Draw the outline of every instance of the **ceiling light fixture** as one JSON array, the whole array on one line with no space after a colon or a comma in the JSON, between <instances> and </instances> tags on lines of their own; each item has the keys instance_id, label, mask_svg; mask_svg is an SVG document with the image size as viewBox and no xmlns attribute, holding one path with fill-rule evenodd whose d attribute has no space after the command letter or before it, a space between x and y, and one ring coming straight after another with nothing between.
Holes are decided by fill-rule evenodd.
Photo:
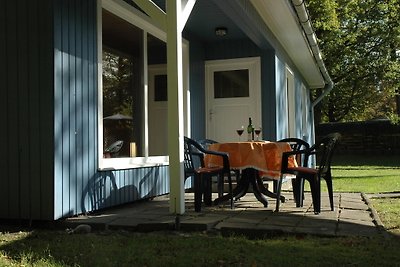
<instances>
[{"instance_id":1,"label":"ceiling light fixture","mask_svg":"<svg viewBox=\"0 0 400 267\"><path fill-rule=\"evenodd\" d=\"M228 30L226 29L228 28L222 27L219 27L215 28L215 35L218 36L223 36L227 35Z\"/></svg>"}]
</instances>

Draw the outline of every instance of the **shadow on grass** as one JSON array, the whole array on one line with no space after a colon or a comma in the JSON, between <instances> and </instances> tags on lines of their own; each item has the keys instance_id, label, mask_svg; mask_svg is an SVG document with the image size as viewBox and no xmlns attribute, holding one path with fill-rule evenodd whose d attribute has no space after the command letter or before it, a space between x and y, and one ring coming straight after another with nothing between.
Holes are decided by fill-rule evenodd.
<instances>
[{"instance_id":1,"label":"shadow on grass","mask_svg":"<svg viewBox=\"0 0 400 267\"><path fill-rule=\"evenodd\" d=\"M5 256L0 257L0 266L16 262L20 265L49 266L254 266L254 261L260 266L293 266L297 265L308 266L320 266L322 260L329 262L331 266L346 265L370 266L382 264L391 267L399 262L394 261L399 243L398 239L384 239L381 234L361 237L361 233L380 231L374 226L355 223L351 221L338 223L329 216L329 208L323 209L320 215L315 215L311 212L305 212L300 208L283 209L277 213L268 208L254 208L254 198L249 198L249 201L243 200L237 202L237 208L233 210L215 207L205 207L202 213L187 212L186 220L181 221L182 227L187 232L167 231L148 233L135 233L124 229L86 234L69 235L64 231L59 230L47 231L36 229L19 232L18 227L13 227L8 231L11 235L2 235L0 249ZM194 227L196 217L201 225L206 221L215 220L212 225L222 224L220 231L189 232L188 226ZM155 209L150 204L168 209L168 201L140 203L146 205L147 209ZM328 236L327 232L338 233L349 233L347 238ZM113 211L109 216L124 216ZM191 201L188 205L188 211L193 209ZM5 227L2 232L8 232ZM318 246L318 253L314 253ZM141 213L139 208L137 216ZM351 209L346 212L351 213ZM132 210L131 206L127 209Z\"/></svg>"},{"instance_id":2,"label":"shadow on grass","mask_svg":"<svg viewBox=\"0 0 400 267\"><path fill-rule=\"evenodd\" d=\"M370 179L372 180L377 179L381 179L385 177L391 177L395 176L393 174L385 175L374 176L368 175L350 175L352 176L347 175L343 175L343 176L335 174L334 179L353 179Z\"/></svg>"},{"instance_id":3,"label":"shadow on grass","mask_svg":"<svg viewBox=\"0 0 400 267\"><path fill-rule=\"evenodd\" d=\"M128 232L112 232L104 233L100 232L83 235L69 235L62 231L52 231L34 230L24 233L19 232L14 226L15 239L7 241L3 238L0 248L4 255L0 261L0 265L14 264L40 266L179 266L254 266L255 261L259 266L294 265L320 266L322 260L329 260L330 266L362 264L399 264L395 260L399 239L367 238L358 237L336 238L329 238L299 233L291 235L274 230L275 235L269 235L259 229L248 229L240 231L234 228L230 229L226 228L223 232L224 238L213 235L194 233L178 233L165 232L140 234ZM308 218L308 225L316 227L323 223L324 219L320 217ZM367 227L346 222L346 228L360 230ZM276 214L275 217L287 216L288 220L292 219L296 220L299 215L293 214ZM318 247L318 253L314 252Z\"/></svg>"},{"instance_id":4,"label":"shadow on grass","mask_svg":"<svg viewBox=\"0 0 400 267\"><path fill-rule=\"evenodd\" d=\"M367 166L376 166L387 167L400 168L400 155L360 155L354 154L356 155L334 155L332 162L332 167L339 166L360 166L358 167Z\"/></svg>"}]
</instances>

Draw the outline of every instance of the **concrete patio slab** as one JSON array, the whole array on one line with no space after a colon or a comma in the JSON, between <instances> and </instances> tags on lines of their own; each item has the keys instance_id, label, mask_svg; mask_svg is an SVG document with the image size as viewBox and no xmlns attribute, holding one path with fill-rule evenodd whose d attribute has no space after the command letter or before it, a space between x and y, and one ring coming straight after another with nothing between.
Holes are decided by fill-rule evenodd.
<instances>
[{"instance_id":1,"label":"concrete patio slab","mask_svg":"<svg viewBox=\"0 0 400 267\"><path fill-rule=\"evenodd\" d=\"M63 222L70 227L82 224L89 224L95 229L123 229L142 232L171 230L194 231L218 231L223 235L242 234L257 237L273 236L279 234L307 234L321 236L374 236L382 234L382 227L377 226L376 212L372 211L360 193L335 193L334 200L335 210L331 211L327 194L323 194L321 198L321 213L314 215L310 193L305 193L304 207L296 207L293 198L292 192L286 191L282 193L286 198L285 203L281 203L280 212L275 212L275 203L273 199L269 200L269 206L265 207L250 193L235 202L235 209L230 209L228 204L208 207L202 207L202 212L194 212L193 205L193 194L189 193L185 194L186 208L186 213L178 216L169 213L169 201L168 196L162 196L146 201L141 201L120 207L101 211L88 215L65 219Z\"/></svg>"}]
</instances>

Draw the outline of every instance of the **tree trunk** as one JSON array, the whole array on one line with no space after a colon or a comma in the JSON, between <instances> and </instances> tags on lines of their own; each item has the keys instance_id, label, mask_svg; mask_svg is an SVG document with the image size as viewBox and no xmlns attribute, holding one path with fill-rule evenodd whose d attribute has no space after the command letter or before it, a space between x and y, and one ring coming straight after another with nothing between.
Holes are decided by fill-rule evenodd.
<instances>
[{"instance_id":1,"label":"tree trunk","mask_svg":"<svg viewBox=\"0 0 400 267\"><path fill-rule=\"evenodd\" d=\"M316 105L314 108L314 121L315 125L317 125L321 123L322 118L322 114L321 107L320 105Z\"/></svg>"}]
</instances>

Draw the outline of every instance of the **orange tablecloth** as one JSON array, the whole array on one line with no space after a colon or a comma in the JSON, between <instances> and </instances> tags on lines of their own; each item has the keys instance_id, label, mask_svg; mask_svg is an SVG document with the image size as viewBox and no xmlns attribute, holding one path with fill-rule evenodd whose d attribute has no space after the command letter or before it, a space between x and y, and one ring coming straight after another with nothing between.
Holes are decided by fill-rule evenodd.
<instances>
[{"instance_id":1,"label":"orange tablecloth","mask_svg":"<svg viewBox=\"0 0 400 267\"><path fill-rule=\"evenodd\" d=\"M280 175L282 156L283 152L291 151L291 147L288 143L280 142L265 142L243 142L221 143L211 144L208 149L211 150L225 152L229 154L229 161L231 169L240 169L253 168L260 171L260 176L264 176L275 179L279 179ZM219 166L223 166L221 158L210 155L205 156L205 164L210 167ZM292 167L297 165L294 158L290 158L289 161L288 166Z\"/></svg>"}]
</instances>

